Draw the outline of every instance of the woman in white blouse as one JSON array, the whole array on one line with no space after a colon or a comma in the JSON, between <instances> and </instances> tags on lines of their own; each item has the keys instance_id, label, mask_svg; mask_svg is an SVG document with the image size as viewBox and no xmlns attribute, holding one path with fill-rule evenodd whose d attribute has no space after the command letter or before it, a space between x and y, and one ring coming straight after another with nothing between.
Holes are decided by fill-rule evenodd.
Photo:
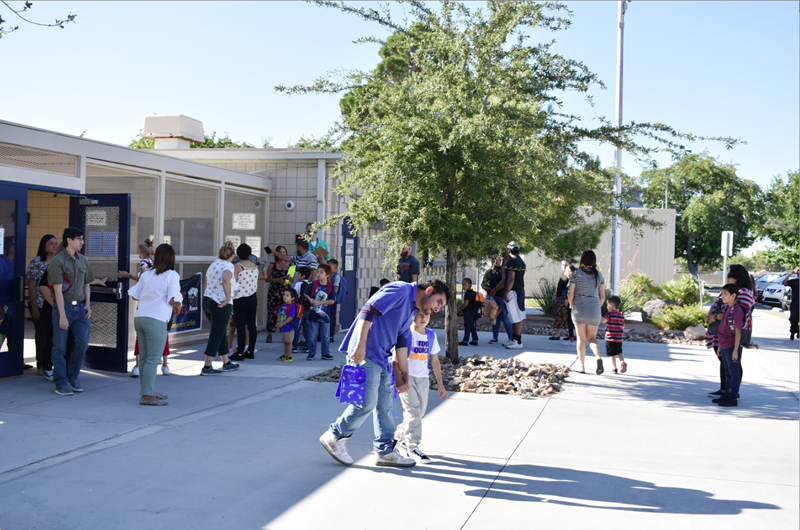
<instances>
[{"instance_id":1,"label":"woman in white blouse","mask_svg":"<svg viewBox=\"0 0 800 530\"><path fill-rule=\"evenodd\" d=\"M227 241L220 249L217 259L207 269L202 307L204 315L209 322L209 337L205 352L205 362L200 375L217 375L221 373L238 369L239 365L229 360L228 347L226 336L229 322L232 312L232 298L233 290L232 285L234 269L232 262L235 255L232 242ZM223 362L222 370L213 368L212 363L217 353Z\"/></svg>"},{"instance_id":2,"label":"woman in white blouse","mask_svg":"<svg viewBox=\"0 0 800 530\"><path fill-rule=\"evenodd\" d=\"M134 325L140 348L140 373L141 405L167 405L166 396L155 391L156 372L167 340L167 327L174 309L182 307L182 294L180 288L180 278L175 269L175 251L169 244L161 244L156 248L153 268L141 274L139 281L129 292L130 296L139 302L134 321Z\"/></svg>"}]
</instances>

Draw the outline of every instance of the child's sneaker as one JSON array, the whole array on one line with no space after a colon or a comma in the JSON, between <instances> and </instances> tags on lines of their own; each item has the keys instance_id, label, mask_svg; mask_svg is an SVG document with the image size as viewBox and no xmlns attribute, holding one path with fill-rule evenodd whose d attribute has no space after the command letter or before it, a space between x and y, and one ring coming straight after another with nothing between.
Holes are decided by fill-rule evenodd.
<instances>
[{"instance_id":1,"label":"child's sneaker","mask_svg":"<svg viewBox=\"0 0 800 530\"><path fill-rule=\"evenodd\" d=\"M620 373L626 373L627 369L627 363L623 361L621 365Z\"/></svg>"},{"instance_id":2,"label":"child's sneaker","mask_svg":"<svg viewBox=\"0 0 800 530\"><path fill-rule=\"evenodd\" d=\"M406 453L408 457L413 459L419 464L429 464L433 461L418 448L414 448Z\"/></svg>"},{"instance_id":3,"label":"child's sneaker","mask_svg":"<svg viewBox=\"0 0 800 530\"><path fill-rule=\"evenodd\" d=\"M292 354L294 354L298 353L298 348L294 348L293 346L292 350Z\"/></svg>"},{"instance_id":4,"label":"child's sneaker","mask_svg":"<svg viewBox=\"0 0 800 530\"><path fill-rule=\"evenodd\" d=\"M133 378L139 377L139 368L138 366L134 366L130 374L130 377L135 377Z\"/></svg>"},{"instance_id":5,"label":"child's sneaker","mask_svg":"<svg viewBox=\"0 0 800 530\"><path fill-rule=\"evenodd\" d=\"M322 355L322 360L333 360L333 356L329 354Z\"/></svg>"},{"instance_id":6,"label":"child's sneaker","mask_svg":"<svg viewBox=\"0 0 800 530\"><path fill-rule=\"evenodd\" d=\"M315 355L313 354L308 354L306 360L309 361L314 361L315 359Z\"/></svg>"},{"instance_id":7,"label":"child's sneaker","mask_svg":"<svg viewBox=\"0 0 800 530\"><path fill-rule=\"evenodd\" d=\"M616 368L612 370L612 374L618 374L618 370Z\"/></svg>"},{"instance_id":8,"label":"child's sneaker","mask_svg":"<svg viewBox=\"0 0 800 530\"><path fill-rule=\"evenodd\" d=\"M284 362L291 362L294 360L293 357L285 355L281 355L278 359L279 361Z\"/></svg>"},{"instance_id":9,"label":"child's sneaker","mask_svg":"<svg viewBox=\"0 0 800 530\"><path fill-rule=\"evenodd\" d=\"M162 365L161 369L162 373L162 375L166 376L170 375L170 370L168 366Z\"/></svg>"}]
</instances>

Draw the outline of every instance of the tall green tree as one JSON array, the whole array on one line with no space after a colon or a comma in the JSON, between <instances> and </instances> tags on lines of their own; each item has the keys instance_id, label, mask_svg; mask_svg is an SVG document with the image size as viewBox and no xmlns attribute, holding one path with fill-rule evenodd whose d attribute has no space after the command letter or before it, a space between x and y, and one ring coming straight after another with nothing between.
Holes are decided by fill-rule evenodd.
<instances>
[{"instance_id":1,"label":"tall green tree","mask_svg":"<svg viewBox=\"0 0 800 530\"><path fill-rule=\"evenodd\" d=\"M459 260L480 259L514 239L521 242L524 252L537 247L549 256L563 257L565 238L579 243L593 234L579 208L588 205L607 218L616 212L633 225L646 222L625 209L613 209L613 172L602 168L581 146L586 141L616 145L638 156L646 156L651 150L635 142L641 135L677 148L678 139L691 138L661 124L628 124L618 129L606 121L592 128L562 109L559 94L569 90L587 94L590 88L603 83L581 63L552 52L552 39L534 45L527 41L570 26L569 13L562 4L493 1L480 8L447 1L434 7L424 2L408 2L404 22L396 22L387 5L379 10L335 2L316 2L379 24L394 33L386 42L370 37L359 41L382 43L381 64L372 72L331 73L309 86L275 87L288 93L343 93L341 117L327 137L347 154L333 172L340 182L337 192L351 198L346 213L328 220L329 226L342 217L356 230L382 222L386 228L380 236L388 245L387 261L393 262L403 242L416 242L421 250L435 255L445 249L448 286L455 293ZM457 361L456 306L454 297L446 308L447 356Z\"/></svg>"},{"instance_id":2,"label":"tall green tree","mask_svg":"<svg viewBox=\"0 0 800 530\"><path fill-rule=\"evenodd\" d=\"M721 163L706 154L675 152L674 163L666 168L645 170L641 176L644 206L651 208L663 207L666 194L668 208L676 209L676 239L675 258L686 258L690 274L696 274L700 265L716 263L720 256L722 231L734 231L734 252L750 246L757 237L764 210L763 192L755 182L737 177L735 166Z\"/></svg>"},{"instance_id":3,"label":"tall green tree","mask_svg":"<svg viewBox=\"0 0 800 530\"><path fill-rule=\"evenodd\" d=\"M776 244L776 248L770 250L770 259L790 269L798 266L800 247L800 171L787 172L786 180L780 176L775 176L765 191L765 214L764 221L759 227L758 234L767 237Z\"/></svg>"}]
</instances>

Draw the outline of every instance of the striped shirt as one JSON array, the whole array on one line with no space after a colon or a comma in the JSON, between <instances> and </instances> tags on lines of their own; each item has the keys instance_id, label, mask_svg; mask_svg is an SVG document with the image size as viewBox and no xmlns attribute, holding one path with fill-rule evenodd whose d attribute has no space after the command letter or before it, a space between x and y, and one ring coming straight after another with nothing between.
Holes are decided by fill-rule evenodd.
<instances>
[{"instance_id":1,"label":"striped shirt","mask_svg":"<svg viewBox=\"0 0 800 530\"><path fill-rule=\"evenodd\" d=\"M746 288L740 288L737 297L737 301L741 306L744 311L747 318L744 329L752 330L752 314L751 309L755 303L754 292ZM716 336L707 331L706 336L706 347L710 349L718 345L719 343L717 334ZM715 301L715 307L719 307L719 313L723 313L728 306L721 301L721 297L718 297Z\"/></svg>"},{"instance_id":2,"label":"striped shirt","mask_svg":"<svg viewBox=\"0 0 800 530\"><path fill-rule=\"evenodd\" d=\"M608 311L605 317L607 321L606 325L605 340L609 342L622 343L624 339L624 331L625 321L623 313L616 311Z\"/></svg>"}]
</instances>

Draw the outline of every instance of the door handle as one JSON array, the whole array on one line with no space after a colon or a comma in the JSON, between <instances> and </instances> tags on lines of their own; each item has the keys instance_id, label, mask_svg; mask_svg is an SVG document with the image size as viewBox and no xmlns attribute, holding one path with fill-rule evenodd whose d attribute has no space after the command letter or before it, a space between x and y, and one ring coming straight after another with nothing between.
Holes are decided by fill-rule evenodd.
<instances>
[{"instance_id":1,"label":"door handle","mask_svg":"<svg viewBox=\"0 0 800 530\"><path fill-rule=\"evenodd\" d=\"M24 301L25 279L25 276L17 276L16 297L16 302L20 302Z\"/></svg>"},{"instance_id":2,"label":"door handle","mask_svg":"<svg viewBox=\"0 0 800 530\"><path fill-rule=\"evenodd\" d=\"M118 300L121 300L123 297L125 288L123 283L120 281L121 282L117 282L117 287L112 289L112 292L116 294Z\"/></svg>"}]
</instances>

